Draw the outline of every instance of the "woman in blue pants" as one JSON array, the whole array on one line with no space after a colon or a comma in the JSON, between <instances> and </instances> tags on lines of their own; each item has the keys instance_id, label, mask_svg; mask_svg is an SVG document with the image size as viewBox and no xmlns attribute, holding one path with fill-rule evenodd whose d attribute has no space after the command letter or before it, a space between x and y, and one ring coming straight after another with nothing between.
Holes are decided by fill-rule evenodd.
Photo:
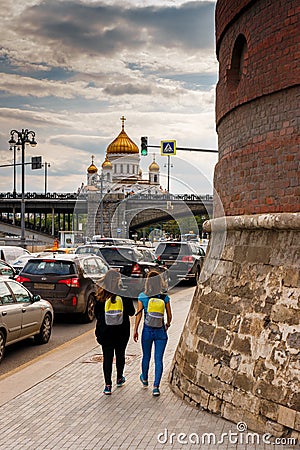
<instances>
[{"instance_id":1,"label":"woman in blue pants","mask_svg":"<svg viewBox=\"0 0 300 450\"><path fill-rule=\"evenodd\" d=\"M134 332L134 341L137 342L138 338L138 329L142 315L142 311L144 311L144 324L141 337L143 355L142 360L142 373L140 376L140 381L144 387L148 387L148 374L153 342L154 344L154 352L155 376L153 386L153 396L159 396L160 392L159 388L163 370L163 357L168 338L167 331L171 324L172 319L172 315L169 296L163 293L164 289L164 282L160 273L154 270L149 272L146 280L144 292L140 293L138 297L138 304ZM164 315L165 311L168 319L165 324Z\"/></svg>"}]
</instances>

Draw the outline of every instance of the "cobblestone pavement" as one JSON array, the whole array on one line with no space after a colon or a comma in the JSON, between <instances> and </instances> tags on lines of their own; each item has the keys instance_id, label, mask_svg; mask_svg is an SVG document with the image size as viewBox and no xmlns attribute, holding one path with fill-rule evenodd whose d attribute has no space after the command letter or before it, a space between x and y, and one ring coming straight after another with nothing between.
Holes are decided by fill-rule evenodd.
<instances>
[{"instance_id":1,"label":"cobblestone pavement","mask_svg":"<svg viewBox=\"0 0 300 450\"><path fill-rule=\"evenodd\" d=\"M31 450L70 449L74 450L103 449L221 449L236 449L255 450L296 448L286 445L276 445L263 443L260 435L260 442L247 444L245 440L236 445L225 436L223 444L220 442L222 433L237 432L236 425L209 413L198 409L178 398L170 389L168 383L168 373L194 289L186 288L172 297L172 304L174 320L169 332L169 340L165 356L165 366L161 389L161 396L157 398L152 397L151 387L144 389L139 382L141 356L140 343L136 344L131 338L127 351L126 384L120 388L114 387L111 397L103 395L103 380L100 348L92 338L92 345L80 356L8 401L0 407L0 449ZM18 372L18 383L22 383L22 376L26 375L25 369ZM239 439L246 438L246 433L238 433ZM9 381L9 377L0 380L0 385ZM58 348L56 356L58 362L60 353ZM203 433L213 433L210 437Z\"/></svg>"}]
</instances>

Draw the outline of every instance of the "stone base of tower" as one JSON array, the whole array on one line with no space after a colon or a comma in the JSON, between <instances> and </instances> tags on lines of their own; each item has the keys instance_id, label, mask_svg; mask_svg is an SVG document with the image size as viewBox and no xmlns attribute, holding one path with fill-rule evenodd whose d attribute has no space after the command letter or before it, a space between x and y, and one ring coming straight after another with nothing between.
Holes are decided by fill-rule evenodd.
<instances>
[{"instance_id":1,"label":"stone base of tower","mask_svg":"<svg viewBox=\"0 0 300 450\"><path fill-rule=\"evenodd\" d=\"M237 216L215 219L207 223L208 229L212 231L217 243L222 241L221 234L225 237L223 249L218 256L213 248L208 253L201 281L196 289L189 314L175 354L169 379L172 389L183 398L195 405L222 416L233 422L244 422L250 430L280 436L300 438L300 394L299 390L300 368L300 316L299 312L300 294L300 213L283 213L248 216Z\"/></svg>"}]
</instances>

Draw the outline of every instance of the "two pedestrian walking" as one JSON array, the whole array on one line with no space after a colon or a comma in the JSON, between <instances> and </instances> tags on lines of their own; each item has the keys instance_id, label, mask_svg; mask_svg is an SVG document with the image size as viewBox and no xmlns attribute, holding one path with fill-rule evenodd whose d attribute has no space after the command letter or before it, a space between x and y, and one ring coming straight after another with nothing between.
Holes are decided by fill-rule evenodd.
<instances>
[{"instance_id":1,"label":"two pedestrian walking","mask_svg":"<svg viewBox=\"0 0 300 450\"><path fill-rule=\"evenodd\" d=\"M132 299L121 295L121 278L120 273L111 268L105 276L103 286L98 290L95 308L95 314L97 321L95 333L98 343L102 346L103 358L103 368L105 383L104 394L110 395L112 391L112 367L114 355L116 359L117 378L116 383L117 387L123 386L126 380L124 376L125 354L130 334L130 322L129 317L135 315L135 310ZM154 397L160 395L160 383L163 371L163 358L168 338L167 331L171 324L172 316L169 296L165 293L165 284L160 273L153 270L148 273L146 280L144 292L139 293L134 331L134 341L137 342L139 336L138 331L142 316L144 316L144 321L141 340L143 353L142 360L142 372L140 376L140 381L143 387L148 387L148 375L152 349L154 344L154 354L155 374L152 393ZM167 321L163 321L166 311Z\"/></svg>"}]
</instances>

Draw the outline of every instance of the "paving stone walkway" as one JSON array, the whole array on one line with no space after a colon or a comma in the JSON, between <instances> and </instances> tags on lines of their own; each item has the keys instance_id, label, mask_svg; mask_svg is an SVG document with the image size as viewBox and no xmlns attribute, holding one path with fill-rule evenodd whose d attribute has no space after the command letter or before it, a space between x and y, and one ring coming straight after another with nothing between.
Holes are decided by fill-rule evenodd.
<instances>
[{"instance_id":1,"label":"paving stone walkway","mask_svg":"<svg viewBox=\"0 0 300 450\"><path fill-rule=\"evenodd\" d=\"M224 436L224 443L220 442L222 433L237 433L236 425L209 413L198 409L178 398L170 389L168 383L168 374L193 293L193 288L188 288L172 297L174 321L169 331L169 340L165 357L165 368L161 388L161 396L153 399L151 387L143 389L139 381L141 358L140 343L136 344L131 338L127 351L126 384L120 388L113 387L112 396L103 395L103 380L100 347L93 341L93 345L80 356L8 401L0 407L0 450L31 450L70 449L74 450L111 449L210 449L281 450L296 447L285 445L274 445L261 442L247 444L242 441L238 444L229 441L228 437ZM26 376L26 370L21 370L18 374L18 383L22 383L22 375ZM246 438L246 433L238 433L239 439ZM0 380L0 384L10 381L5 378ZM58 348L56 357L58 362L60 353ZM209 437L206 433L212 433Z\"/></svg>"}]
</instances>

